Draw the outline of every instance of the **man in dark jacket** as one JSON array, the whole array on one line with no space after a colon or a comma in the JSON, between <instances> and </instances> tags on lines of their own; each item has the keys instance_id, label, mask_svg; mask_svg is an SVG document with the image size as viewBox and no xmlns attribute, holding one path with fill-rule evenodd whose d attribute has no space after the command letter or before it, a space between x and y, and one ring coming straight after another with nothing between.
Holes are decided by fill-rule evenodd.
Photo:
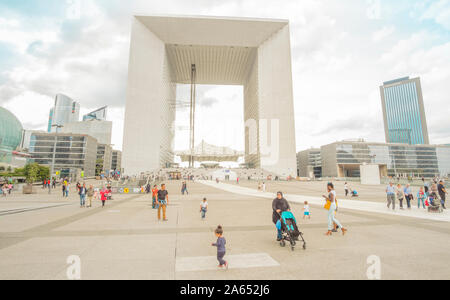
<instances>
[{"instance_id":1,"label":"man in dark jacket","mask_svg":"<svg viewBox=\"0 0 450 300\"><path fill-rule=\"evenodd\" d=\"M276 225L279 220L280 220L282 212L289 211L290 209L289 203L287 201L283 196L283 192L278 192L277 194L277 198L274 199L272 204L273 212L273 223ZM281 231L278 227L277 230L277 241L281 241L282 237Z\"/></svg>"}]
</instances>

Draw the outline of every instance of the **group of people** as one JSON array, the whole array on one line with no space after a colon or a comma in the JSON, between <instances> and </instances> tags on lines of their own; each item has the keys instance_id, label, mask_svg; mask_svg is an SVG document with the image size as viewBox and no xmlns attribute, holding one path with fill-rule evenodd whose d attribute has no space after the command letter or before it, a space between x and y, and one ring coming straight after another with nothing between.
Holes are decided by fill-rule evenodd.
<instances>
[{"instance_id":1,"label":"group of people","mask_svg":"<svg viewBox=\"0 0 450 300\"><path fill-rule=\"evenodd\" d=\"M431 185L427 184L420 187L416 195L417 201L417 205L420 210L421 206L424 210L429 206L441 205L443 209L446 209L445 205L446 197L448 193L445 188L443 180L433 181ZM404 208L404 202L405 200L407 209L412 209L412 202L414 199L414 195L410 184L406 184L404 187L400 184L395 185L391 181L386 188L387 200L387 207L395 210L396 206L396 201L398 201L401 210L405 209Z\"/></svg>"},{"instance_id":2,"label":"group of people","mask_svg":"<svg viewBox=\"0 0 450 300\"><path fill-rule=\"evenodd\" d=\"M55 189L56 187L56 179L54 178L50 179L45 179L43 182L43 189L47 188L50 189Z\"/></svg>"},{"instance_id":3,"label":"group of people","mask_svg":"<svg viewBox=\"0 0 450 300\"><path fill-rule=\"evenodd\" d=\"M322 196L327 200L324 207L328 212L327 216L328 222L328 230L325 235L330 237L334 232L338 232L339 228L344 236L347 231L336 217L336 215L338 208L338 203L335 189L333 183L327 183L327 195ZM290 211L291 209L289 204L287 200L283 197L283 193L281 191L277 193L277 198L273 199L272 206L273 211L272 220L276 227L277 231L277 241L281 241L283 237L282 236L282 228L280 225L282 221L282 216L283 212ZM304 214L304 218L311 218L309 203L305 201L303 210Z\"/></svg>"},{"instance_id":4,"label":"group of people","mask_svg":"<svg viewBox=\"0 0 450 300\"><path fill-rule=\"evenodd\" d=\"M93 185L91 185L87 188L85 183L82 184L78 182L76 186L80 199L80 208L91 208L92 206L92 200L101 200L102 202L102 208L105 207L106 201L111 198L111 193L112 193L110 188L103 187L101 190L96 189L95 190Z\"/></svg>"},{"instance_id":5,"label":"group of people","mask_svg":"<svg viewBox=\"0 0 450 300\"><path fill-rule=\"evenodd\" d=\"M158 210L157 217L158 215L158 221L162 220L161 219L161 211L162 213L162 219L165 223L166 222L168 221L167 216L167 207L169 204L169 194L166 188L166 184L161 184L161 188L159 189L158 190L158 185L154 185L153 189L151 190L152 194L152 208Z\"/></svg>"},{"instance_id":6,"label":"group of people","mask_svg":"<svg viewBox=\"0 0 450 300\"><path fill-rule=\"evenodd\" d=\"M12 191L14 187L12 183L4 183L1 187L0 189L1 191L2 196L5 197L9 194L11 194Z\"/></svg>"},{"instance_id":7,"label":"group of people","mask_svg":"<svg viewBox=\"0 0 450 300\"><path fill-rule=\"evenodd\" d=\"M92 208L92 200L102 200L102 207L105 207L106 202L111 196L112 192L110 188L103 187L102 189L95 189L93 185L90 185L88 189L85 183L81 184L80 182L77 182L76 187L76 192L78 193L80 201L80 208ZM62 188L62 194L64 198L68 198L70 189L70 181L64 178L61 184Z\"/></svg>"}]
</instances>

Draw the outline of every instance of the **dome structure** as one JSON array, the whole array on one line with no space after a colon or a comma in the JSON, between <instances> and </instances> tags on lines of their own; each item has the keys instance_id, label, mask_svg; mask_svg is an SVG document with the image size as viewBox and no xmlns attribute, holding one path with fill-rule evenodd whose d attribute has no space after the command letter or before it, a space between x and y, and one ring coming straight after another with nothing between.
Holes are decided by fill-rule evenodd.
<instances>
[{"instance_id":1,"label":"dome structure","mask_svg":"<svg viewBox=\"0 0 450 300\"><path fill-rule=\"evenodd\" d=\"M0 107L0 150L13 151L19 146L22 138L22 134L23 128L21 123L14 114L4 108Z\"/></svg>"}]
</instances>

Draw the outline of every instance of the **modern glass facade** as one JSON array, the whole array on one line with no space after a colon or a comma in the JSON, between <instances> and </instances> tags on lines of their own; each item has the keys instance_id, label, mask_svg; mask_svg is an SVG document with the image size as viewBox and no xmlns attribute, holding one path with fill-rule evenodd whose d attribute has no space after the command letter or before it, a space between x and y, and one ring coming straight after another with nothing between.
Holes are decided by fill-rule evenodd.
<instances>
[{"instance_id":1,"label":"modern glass facade","mask_svg":"<svg viewBox=\"0 0 450 300\"><path fill-rule=\"evenodd\" d=\"M391 143L397 143L414 145L423 144L429 144L429 141L422 94L420 82L420 78L410 79L407 77L392 81L385 82L381 89L382 102L383 108L386 136L386 142Z\"/></svg>"},{"instance_id":2,"label":"modern glass facade","mask_svg":"<svg viewBox=\"0 0 450 300\"><path fill-rule=\"evenodd\" d=\"M19 120L9 111L1 107L0 108L0 164L7 166L10 166L13 162L13 152L20 144L22 137L23 128Z\"/></svg>"},{"instance_id":3,"label":"modern glass facade","mask_svg":"<svg viewBox=\"0 0 450 300\"><path fill-rule=\"evenodd\" d=\"M97 151L97 141L92 137L85 135L53 134L41 133L33 133L30 138L29 152L31 155L34 162L43 165L51 166L54 152L55 152L55 170L60 171L68 169L80 169L84 171L86 176L90 177L95 175L95 163ZM56 151L55 148L55 137L56 139Z\"/></svg>"},{"instance_id":4,"label":"modern glass facade","mask_svg":"<svg viewBox=\"0 0 450 300\"><path fill-rule=\"evenodd\" d=\"M363 164L378 164L380 168L385 170L385 175L393 177L406 177L410 176L431 178L436 176L447 177L450 175L450 146L438 145L418 145L396 144L386 144L359 142L338 142L332 147L327 146L322 148L322 165L332 164L335 168L327 166L326 170L336 170L336 172L328 171L323 175L326 177L332 177L336 176L341 177L359 177L359 166ZM335 154L331 153L335 149Z\"/></svg>"},{"instance_id":5,"label":"modern glass facade","mask_svg":"<svg viewBox=\"0 0 450 300\"><path fill-rule=\"evenodd\" d=\"M55 106L51 110L49 114L48 132L56 132L56 128L51 126L57 125L62 126L68 123L77 122L79 121L80 105L76 102L70 98L61 94L57 94L55 100Z\"/></svg>"},{"instance_id":6,"label":"modern glass facade","mask_svg":"<svg viewBox=\"0 0 450 300\"><path fill-rule=\"evenodd\" d=\"M101 108L89 113L89 114L83 116L83 121L91 120L95 120L106 121L107 115L107 107L102 107L104 108Z\"/></svg>"}]
</instances>

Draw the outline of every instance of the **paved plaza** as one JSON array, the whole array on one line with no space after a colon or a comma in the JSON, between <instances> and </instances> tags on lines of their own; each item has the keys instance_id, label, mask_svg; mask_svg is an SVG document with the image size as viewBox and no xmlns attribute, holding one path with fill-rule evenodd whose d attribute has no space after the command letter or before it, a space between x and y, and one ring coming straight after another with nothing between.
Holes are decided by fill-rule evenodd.
<instances>
[{"instance_id":1,"label":"paved plaza","mask_svg":"<svg viewBox=\"0 0 450 300\"><path fill-rule=\"evenodd\" d=\"M445 212L437 218L413 207L412 211L392 212L383 207L383 187L360 187L361 198L355 201L342 199L338 217L349 231L347 236L336 234L326 238L327 222L326 212L319 201L325 183L269 182L266 193L256 191L256 182L243 182L239 185L210 182L188 183L189 196L181 196L181 181L167 182L170 200L167 223L157 221L156 210L152 210L150 195L115 195L103 210L99 200L92 209L79 208L78 195L73 194L67 199L60 196L59 189L48 195L43 189L34 195L15 194L7 198L0 198L0 279L67 279L68 257L79 256L81 265L81 279L208 279L213 280L260 279L367 279L368 257L375 256L381 260L381 279L450 279L448 264L450 257L450 214ZM284 190L307 241L307 250L282 248L275 240L276 232L271 220L271 203L277 190ZM216 240L213 231L220 223L224 228L230 267L229 271L217 270L216 249L210 245ZM312 220L302 220L302 203L305 199L312 203ZM205 221L201 220L199 210L202 197L208 197L209 210ZM364 196L366 190L373 191L368 197Z\"/></svg>"}]
</instances>

